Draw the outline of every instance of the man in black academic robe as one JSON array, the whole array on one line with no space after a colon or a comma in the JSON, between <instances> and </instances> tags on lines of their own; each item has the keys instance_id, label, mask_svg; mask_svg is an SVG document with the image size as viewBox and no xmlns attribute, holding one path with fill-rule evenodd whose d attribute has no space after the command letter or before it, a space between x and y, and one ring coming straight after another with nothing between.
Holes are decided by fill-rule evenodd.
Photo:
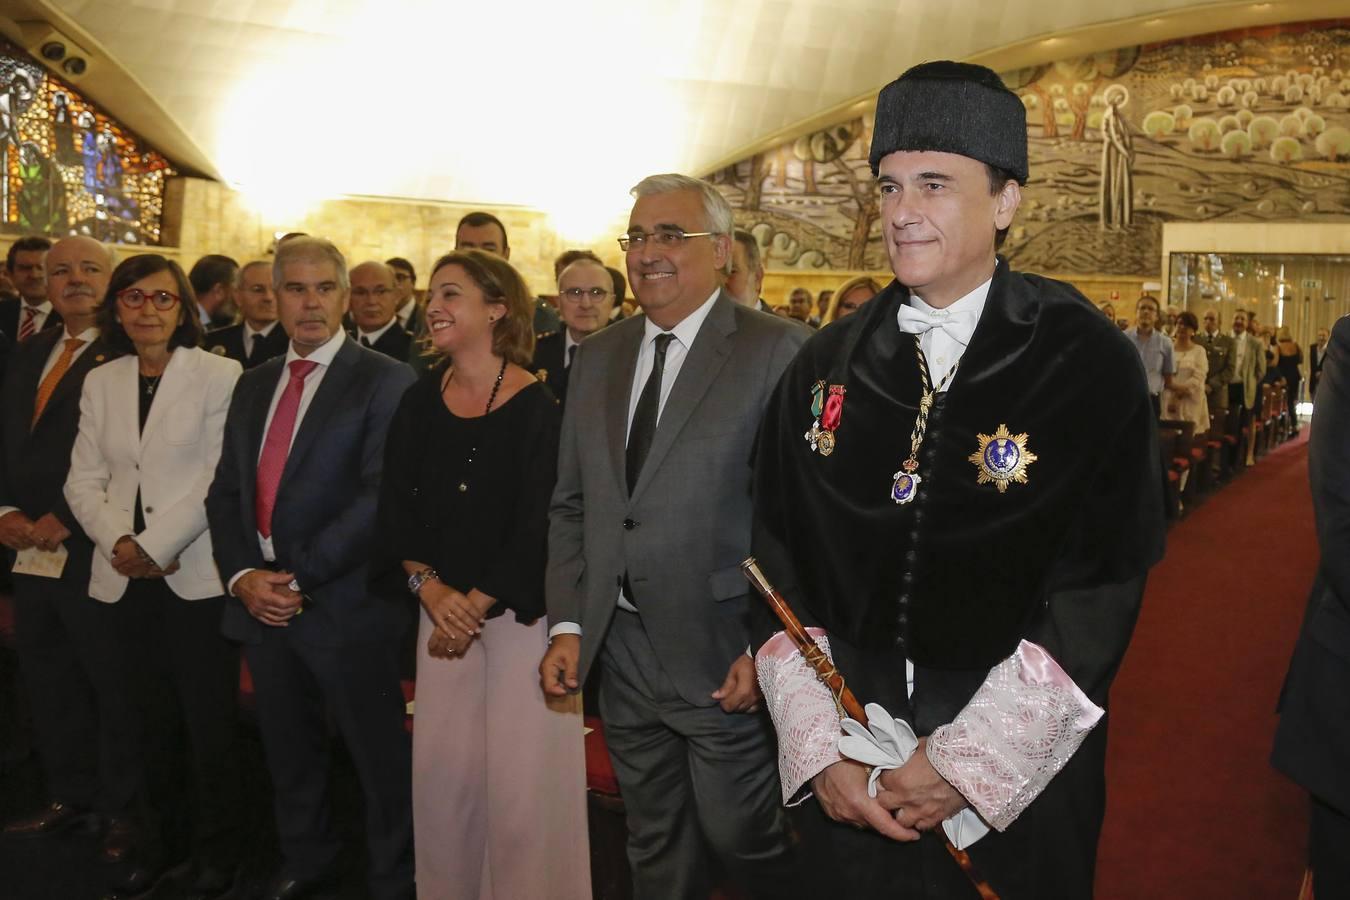
<instances>
[{"instance_id":1,"label":"man in black academic robe","mask_svg":"<svg viewBox=\"0 0 1350 900\"><path fill-rule=\"evenodd\" d=\"M868 797L867 769L847 759L824 765L797 792L814 794L791 810L809 866L834 895L956 899L979 896L943 845L941 822L971 803L936 770L926 738L958 717L995 667L1027 640L1042 646L1094 703L1103 708L1136 619L1147 570L1162 554L1164 522L1158 491L1156 436L1142 367L1129 342L1070 285L1015 272L995 256L996 233L1010 225L1026 175L1025 117L1020 103L988 69L952 63L921 65L881 92L870 162L880 176L884 235L897 279L860 311L814 336L786 371L764 416L756 456L754 554L805 624L826 629L835 664L862 703L875 702L910 724L922 743L907 764L881 775L879 796ZM1104 802L1104 720L1004 831L992 830L967 851L1002 900L1090 897ZM932 396L919 440L915 441L925 378ZM792 755L798 734L779 728L783 754ZM766 639L778 625L765 621L760 633Z\"/></svg>"},{"instance_id":2,"label":"man in black academic robe","mask_svg":"<svg viewBox=\"0 0 1350 900\"><path fill-rule=\"evenodd\" d=\"M277 303L272 277L271 261L262 260L247 263L236 275L234 299L243 319L239 323L209 331L202 342L205 349L238 361L246 371L274 357L285 353L289 344L289 338L278 320Z\"/></svg>"},{"instance_id":3,"label":"man in black academic robe","mask_svg":"<svg viewBox=\"0 0 1350 900\"><path fill-rule=\"evenodd\" d=\"M608 324L610 312L615 302L614 282L608 269L594 260L582 257L572 262L559 272L558 284L562 326L558 331L537 337L531 369L538 379L547 384L560 403L565 405L571 365L581 341Z\"/></svg>"}]
</instances>

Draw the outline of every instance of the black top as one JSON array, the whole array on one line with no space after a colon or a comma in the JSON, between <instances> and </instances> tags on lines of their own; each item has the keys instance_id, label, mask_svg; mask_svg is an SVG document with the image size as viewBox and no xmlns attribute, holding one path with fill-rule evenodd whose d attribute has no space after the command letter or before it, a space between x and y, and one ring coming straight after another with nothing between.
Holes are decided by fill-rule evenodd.
<instances>
[{"instance_id":1,"label":"black top","mask_svg":"<svg viewBox=\"0 0 1350 900\"><path fill-rule=\"evenodd\" d=\"M142 374L138 374L138 400L139 422L138 433L143 433L163 373L152 379ZM135 533L139 534L145 530L146 526L144 518L140 489L139 485L135 504L133 528Z\"/></svg>"},{"instance_id":2,"label":"black top","mask_svg":"<svg viewBox=\"0 0 1350 900\"><path fill-rule=\"evenodd\" d=\"M555 481L561 415L556 400L543 384L530 384L484 416L461 418L448 411L439 393L443 372L437 367L406 392L389 428L377 516L375 577L381 592L406 599L406 578L399 562L414 559L432 566L445 584L465 593L476 588L498 600L487 614L490 619L512 610L519 622L531 622L544 614L544 572L547 556L548 508Z\"/></svg>"}]
</instances>

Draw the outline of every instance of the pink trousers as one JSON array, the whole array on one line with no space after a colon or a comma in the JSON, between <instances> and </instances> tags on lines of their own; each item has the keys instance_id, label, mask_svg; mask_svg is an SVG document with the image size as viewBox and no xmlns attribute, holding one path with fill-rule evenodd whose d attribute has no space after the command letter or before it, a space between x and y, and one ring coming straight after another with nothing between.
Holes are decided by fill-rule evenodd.
<instances>
[{"instance_id":1,"label":"pink trousers","mask_svg":"<svg viewBox=\"0 0 1350 900\"><path fill-rule=\"evenodd\" d=\"M582 719L575 700L545 702L536 668L547 646L545 620L523 626L509 613L489 621L462 659L432 659L425 647L433 627L424 613L420 618L413 752L413 796L417 895L422 900L591 900Z\"/></svg>"}]
</instances>

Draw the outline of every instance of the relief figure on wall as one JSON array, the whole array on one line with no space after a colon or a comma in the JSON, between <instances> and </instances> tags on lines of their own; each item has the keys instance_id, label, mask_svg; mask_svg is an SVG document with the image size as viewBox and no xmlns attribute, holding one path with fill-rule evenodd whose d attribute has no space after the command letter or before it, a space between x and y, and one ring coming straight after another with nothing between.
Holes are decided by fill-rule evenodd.
<instances>
[{"instance_id":1,"label":"relief figure on wall","mask_svg":"<svg viewBox=\"0 0 1350 900\"><path fill-rule=\"evenodd\" d=\"M1129 229L1133 219L1133 180L1131 166L1135 160L1129 124L1120 108L1128 101L1128 92L1122 85L1110 85L1102 95L1106 105L1100 127L1102 141L1099 225L1102 230L1114 230Z\"/></svg>"}]
</instances>

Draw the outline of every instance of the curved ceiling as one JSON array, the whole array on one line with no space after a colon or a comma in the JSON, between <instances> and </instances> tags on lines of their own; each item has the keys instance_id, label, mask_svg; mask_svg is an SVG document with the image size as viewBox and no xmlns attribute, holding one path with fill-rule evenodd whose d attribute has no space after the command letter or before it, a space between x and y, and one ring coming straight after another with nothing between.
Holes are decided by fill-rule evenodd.
<instances>
[{"instance_id":1,"label":"curved ceiling","mask_svg":"<svg viewBox=\"0 0 1350 900\"><path fill-rule=\"evenodd\" d=\"M163 133L186 137L194 160L267 206L342 194L519 205L609 218L626 204L629 184L653 171L705 172L766 138L871 93L909 65L924 59L979 57L999 48L1064 55L1075 48L1054 46L1047 36L1094 32L1103 47L1251 23L1333 16L1346 0L1290 0L1280 3L1204 5L1184 0L1119 0L1109 5L1070 0L944 0L685 0L660 5L620 0L503 0L469 3L453 0L23 0L73 24L149 92L170 125ZM1134 31L1102 27L1104 23L1128 23Z\"/></svg>"}]
</instances>

